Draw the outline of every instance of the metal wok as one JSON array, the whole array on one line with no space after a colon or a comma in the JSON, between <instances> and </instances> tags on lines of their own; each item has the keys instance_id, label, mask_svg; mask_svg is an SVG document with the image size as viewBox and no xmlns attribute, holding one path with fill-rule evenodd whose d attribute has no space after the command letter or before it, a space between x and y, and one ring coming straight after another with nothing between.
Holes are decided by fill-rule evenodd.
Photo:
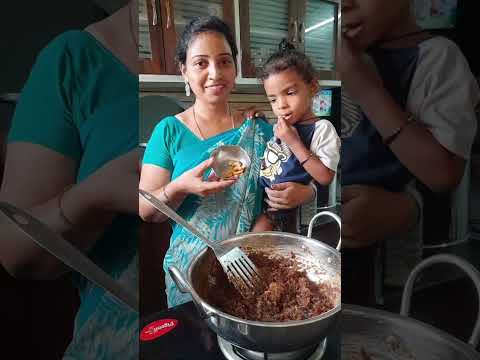
<instances>
[{"instance_id":1,"label":"metal wok","mask_svg":"<svg viewBox=\"0 0 480 360\"><path fill-rule=\"evenodd\" d=\"M232 246L242 246L263 250L282 255L289 255L291 251L296 255L296 259L304 266L308 277L315 282L329 282L338 289L333 300L336 304L334 308L318 316L306 320L282 322L269 322L251 321L232 316L209 304L202 295L208 277L209 267L206 249L197 255L190 264L187 274L183 275L176 267L170 267L169 272L181 291L190 293L199 311L211 329L219 336L231 343L245 349L261 352L289 352L301 349L316 344L328 335L337 322L341 308L340 290L341 282L340 274L341 270L341 261L339 251L317 240L298 235L279 232L267 232L263 233L248 233L223 241ZM323 215L327 215L333 218L340 227L340 219L334 214L327 212L320 212L312 221L310 225L310 231L314 220Z\"/></svg>"},{"instance_id":2,"label":"metal wok","mask_svg":"<svg viewBox=\"0 0 480 360\"><path fill-rule=\"evenodd\" d=\"M436 328L408 317L413 286L418 274L426 268L434 264L447 262L459 266L471 277L480 296L480 273L470 264L458 257L445 254L430 257L419 264L412 272L407 281L403 295L400 315L365 307L349 305L343 305L340 323L340 331L342 339L342 360L366 360L370 358L375 360L480 360L480 354L474 350L478 344L480 332L480 312L477 316L477 320L471 338L467 344Z\"/></svg>"}]
</instances>

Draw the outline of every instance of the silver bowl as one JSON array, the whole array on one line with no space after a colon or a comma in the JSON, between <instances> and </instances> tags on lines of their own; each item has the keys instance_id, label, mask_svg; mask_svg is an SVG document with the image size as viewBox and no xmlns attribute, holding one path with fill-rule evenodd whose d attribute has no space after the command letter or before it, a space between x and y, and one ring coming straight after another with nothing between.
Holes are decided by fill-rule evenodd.
<instances>
[{"instance_id":1,"label":"silver bowl","mask_svg":"<svg viewBox=\"0 0 480 360\"><path fill-rule=\"evenodd\" d=\"M243 319L230 315L211 305L205 299L205 286L211 266L208 260L206 248L192 260L186 275L173 266L169 268L169 272L180 291L190 293L201 315L212 330L225 340L242 348L260 352L286 352L295 351L316 344L327 336L336 324L341 310L340 288L341 284L340 276L341 262L339 251L317 240L297 235L278 232L267 232L263 233L249 233L236 236L222 242L231 246L244 246L286 256L291 252L295 253L297 261L306 264L307 274L312 281L319 282L328 282L339 289L335 296L335 307L327 312L315 317L301 321L271 322L252 321Z\"/></svg>"},{"instance_id":2,"label":"silver bowl","mask_svg":"<svg viewBox=\"0 0 480 360\"><path fill-rule=\"evenodd\" d=\"M251 160L249 155L244 149L239 146L233 145L223 145L214 150L211 155L214 159L213 163L212 168L217 176L221 178L226 178L226 174L230 168L229 161L238 161L242 163L245 167L245 172L251 164Z\"/></svg>"}]
</instances>

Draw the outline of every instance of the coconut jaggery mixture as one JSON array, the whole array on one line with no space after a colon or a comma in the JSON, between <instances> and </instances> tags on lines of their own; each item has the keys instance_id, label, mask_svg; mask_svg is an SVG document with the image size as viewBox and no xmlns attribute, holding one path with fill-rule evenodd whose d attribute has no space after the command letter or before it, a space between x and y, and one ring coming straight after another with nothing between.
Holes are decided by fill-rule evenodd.
<instances>
[{"instance_id":1,"label":"coconut jaggery mixture","mask_svg":"<svg viewBox=\"0 0 480 360\"><path fill-rule=\"evenodd\" d=\"M228 280L220 264L216 262L209 276L207 296L207 301L216 307L229 314L245 319L259 321L277 321L302 320L317 316L333 308L335 295L340 290L329 284L317 284L309 280L305 272L300 270L294 254L289 257L281 256L273 256L260 252L255 253L248 253L249 258L256 264L265 282L265 287L259 291L249 293L247 297L242 297Z\"/></svg>"},{"instance_id":2,"label":"coconut jaggery mixture","mask_svg":"<svg viewBox=\"0 0 480 360\"><path fill-rule=\"evenodd\" d=\"M242 162L234 160L229 160L228 163L228 169L222 177L226 179L231 178L235 176L239 176L243 174L245 172L246 168L246 167Z\"/></svg>"}]
</instances>

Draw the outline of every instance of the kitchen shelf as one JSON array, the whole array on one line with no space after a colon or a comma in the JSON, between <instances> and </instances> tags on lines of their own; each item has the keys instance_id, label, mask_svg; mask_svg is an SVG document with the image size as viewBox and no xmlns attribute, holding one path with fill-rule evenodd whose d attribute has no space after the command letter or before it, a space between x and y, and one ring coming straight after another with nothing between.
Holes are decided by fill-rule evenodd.
<instances>
[{"instance_id":1,"label":"kitchen shelf","mask_svg":"<svg viewBox=\"0 0 480 360\"><path fill-rule=\"evenodd\" d=\"M143 74L139 74L139 81L140 91L170 91L183 90L185 85L181 76L177 75L165 75ZM258 93L259 89L263 91L262 83L257 79L253 78L238 78L236 82L236 92L253 93ZM320 86L326 88L337 87L341 87L341 81L335 80L326 80L322 81L319 81Z\"/></svg>"}]
</instances>

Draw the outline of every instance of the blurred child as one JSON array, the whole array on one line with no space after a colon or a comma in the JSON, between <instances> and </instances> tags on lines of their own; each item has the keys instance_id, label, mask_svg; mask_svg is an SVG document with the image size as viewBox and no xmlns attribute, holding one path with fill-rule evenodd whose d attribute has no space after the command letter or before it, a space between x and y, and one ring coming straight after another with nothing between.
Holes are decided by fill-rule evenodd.
<instances>
[{"instance_id":1,"label":"blurred child","mask_svg":"<svg viewBox=\"0 0 480 360\"><path fill-rule=\"evenodd\" d=\"M408 274L422 257L422 241L427 235L422 224L430 215L426 207L422 215L422 205L430 192L447 194L455 188L462 178L466 161L469 157L477 123L474 109L479 100L478 86L461 51L452 41L440 36L433 36L419 27L416 23L411 0L343 0L342 5L342 39L337 64L342 80L342 244L344 248L342 252L342 278L345 284L366 284L358 279L358 269L348 269L358 256L349 257L347 248L365 248L385 240L385 284L402 286ZM442 221L434 215L436 229L449 221ZM448 227L444 235L448 239ZM434 206L437 213L440 207Z\"/></svg>"}]
</instances>

